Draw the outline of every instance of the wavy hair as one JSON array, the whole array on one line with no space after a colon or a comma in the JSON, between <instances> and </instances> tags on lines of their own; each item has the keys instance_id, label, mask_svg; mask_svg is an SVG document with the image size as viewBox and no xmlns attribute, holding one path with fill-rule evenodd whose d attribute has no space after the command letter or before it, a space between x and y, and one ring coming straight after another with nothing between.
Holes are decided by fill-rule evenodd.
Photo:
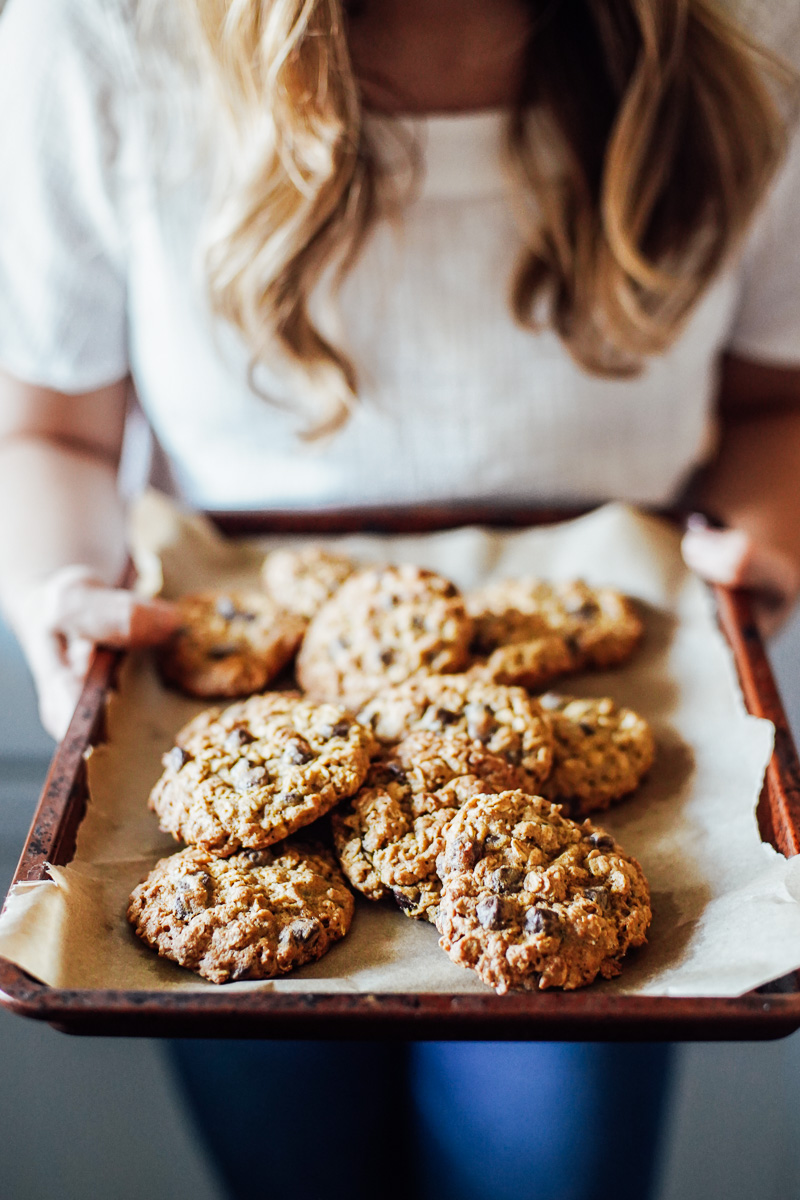
<instances>
[{"instance_id":1,"label":"wavy hair","mask_svg":"<svg viewBox=\"0 0 800 1200\"><path fill-rule=\"evenodd\" d=\"M794 76L778 57L756 42L711 0L528 0L530 19L523 87L508 121L508 164L525 244L511 282L510 306L518 322L533 329L551 326L575 361L589 372L621 376L639 371L646 357L663 352L676 339L702 293L740 239L786 149L788 113L780 98L796 99ZM322 406L309 434L331 432L347 419L357 394L356 371L344 352L323 335L309 312L310 297L324 271L340 281L355 259L377 212L379 162L364 132L360 91L348 50L346 4L341 0L182 0L200 41L202 69L215 79L227 149L222 199L210 226L205 253L212 309L241 330L256 366L277 344L303 374Z\"/></svg>"}]
</instances>

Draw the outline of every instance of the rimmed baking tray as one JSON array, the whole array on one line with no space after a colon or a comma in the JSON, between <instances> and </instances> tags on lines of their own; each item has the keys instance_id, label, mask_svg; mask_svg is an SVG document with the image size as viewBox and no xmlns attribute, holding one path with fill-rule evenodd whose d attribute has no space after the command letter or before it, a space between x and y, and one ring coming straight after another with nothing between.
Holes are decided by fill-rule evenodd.
<instances>
[{"instance_id":1,"label":"rimmed baking tray","mask_svg":"<svg viewBox=\"0 0 800 1200\"><path fill-rule=\"evenodd\" d=\"M7 960L0 958L0 1003L15 1013L44 1021L63 1031L95 1035L223 1037L322 1037L553 1040L688 1040L767 1039L785 1036L800 1026L800 971L738 998L647 997L604 994L591 988L571 993L496 994L327 994L323 992L176 992L59 989L43 984ZM773 722L777 738L757 810L762 837L788 857L800 852L800 762L746 593L714 588L719 623L730 644L748 711ZM101 650L95 656L68 734L56 751L13 883L47 880L47 864L65 865L73 857L76 833L87 804L85 750L103 740L104 703L121 655ZM232 535L266 533L421 532L473 524L513 527L540 524L574 514L513 509L425 508L410 510L350 510L346 512L213 515L221 530Z\"/></svg>"}]
</instances>

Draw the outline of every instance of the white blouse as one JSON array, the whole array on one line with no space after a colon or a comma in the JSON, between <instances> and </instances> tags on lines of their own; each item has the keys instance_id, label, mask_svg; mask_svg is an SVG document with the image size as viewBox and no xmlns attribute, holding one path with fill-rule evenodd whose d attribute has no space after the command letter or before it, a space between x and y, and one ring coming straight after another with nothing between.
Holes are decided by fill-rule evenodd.
<instances>
[{"instance_id":1,"label":"white blouse","mask_svg":"<svg viewBox=\"0 0 800 1200\"><path fill-rule=\"evenodd\" d=\"M247 383L248 353L235 332L214 321L207 307L194 253L207 196L207 175L194 155L164 165L152 143L153 120L169 97L142 67L130 0L9 0L0 27L0 366L18 378L74 395L131 375L145 412L170 465L175 492L197 507L235 509L455 502L589 503L614 497L650 505L668 504L713 446L715 374L722 350L769 363L800 364L800 149L796 146L738 261L709 289L677 343L631 381L600 379L581 371L551 332L533 334L515 325L508 306L509 280L523 244L510 212L499 148L504 117L498 112L419 118L409 123L420 144L424 166L421 185L399 224L379 221L346 281L339 302L340 341L352 356L360 383L359 404L345 429L319 446L299 442L297 416L253 393ZM277 359L259 374L259 386L281 401L296 387Z\"/></svg>"}]
</instances>

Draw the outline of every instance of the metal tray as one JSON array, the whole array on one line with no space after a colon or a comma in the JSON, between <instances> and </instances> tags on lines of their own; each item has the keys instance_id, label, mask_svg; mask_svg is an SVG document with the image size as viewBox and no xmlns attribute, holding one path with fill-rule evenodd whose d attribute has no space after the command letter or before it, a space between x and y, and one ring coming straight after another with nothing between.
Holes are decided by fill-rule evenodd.
<instances>
[{"instance_id":1,"label":"metal tray","mask_svg":"<svg viewBox=\"0 0 800 1200\"><path fill-rule=\"evenodd\" d=\"M0 958L0 1002L9 1010L76 1034L127 1036L488 1039L497 1040L751 1040L783 1037L800 1027L800 971L738 998L635 997L610 995L589 988L569 993L551 992L528 994L347 994L254 992L234 995L225 991L181 993L92 989L71 991L44 985L7 960ZM757 810L762 837L787 856L800 853L800 762L746 593L715 587L719 623L730 644L749 712L774 722L777 738ZM47 864L68 864L87 801L84 753L88 746L103 741L104 698L113 681L120 654L97 651L68 734L56 751L13 883L47 879ZM499 510L458 507L409 510L350 510L346 512L213 515L221 530L232 535L264 533L421 532L473 523L517 528L575 515L515 508Z\"/></svg>"}]
</instances>

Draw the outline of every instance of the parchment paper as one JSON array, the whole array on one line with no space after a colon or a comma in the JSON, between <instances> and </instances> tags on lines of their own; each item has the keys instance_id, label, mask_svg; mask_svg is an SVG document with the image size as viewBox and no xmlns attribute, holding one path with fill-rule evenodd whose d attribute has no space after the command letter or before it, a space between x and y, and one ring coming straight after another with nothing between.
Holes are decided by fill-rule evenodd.
<instances>
[{"instance_id":1,"label":"parchment paper","mask_svg":"<svg viewBox=\"0 0 800 1200\"><path fill-rule=\"evenodd\" d=\"M735 996L800 966L800 859L786 860L759 838L754 810L772 745L773 726L745 714L729 651L716 627L710 595L681 563L678 533L666 523L614 504L562 525L505 534L474 528L423 536L322 538L365 561L410 561L439 570L465 588L489 578L531 574L613 585L637 598L645 615L646 637L639 654L624 669L566 679L560 689L581 695L608 695L646 715L659 743L656 764L641 791L599 819L640 862L651 884L654 916L647 947L630 954L618 980L592 985L609 992L687 996ZM128 892L175 843L159 831L145 801L177 729L203 706L162 688L147 654L129 656L108 710L108 742L89 753L90 801L72 864L50 870L52 880L17 886L0 919L0 953L53 987L200 990L215 986L157 956L134 937L124 916ZM258 989L341 991L457 992L485 990L473 973L455 966L438 947L435 928L409 919L394 907L358 899L351 933L320 961L279 982L227 984L230 991ZM255 581L265 546L278 544L279 539L226 543L202 520L180 514L171 503L151 492L133 513L133 543L144 589L173 596L205 585Z\"/></svg>"}]
</instances>

